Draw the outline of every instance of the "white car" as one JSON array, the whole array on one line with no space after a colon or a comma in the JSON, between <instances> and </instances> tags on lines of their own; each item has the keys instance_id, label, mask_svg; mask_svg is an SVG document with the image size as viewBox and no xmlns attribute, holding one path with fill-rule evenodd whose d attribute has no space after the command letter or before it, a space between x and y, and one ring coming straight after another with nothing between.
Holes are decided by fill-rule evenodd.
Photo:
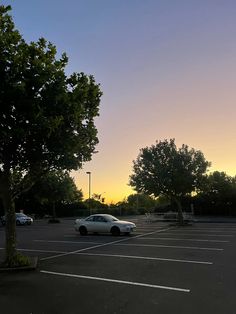
<instances>
[{"instance_id":1,"label":"white car","mask_svg":"<svg viewBox=\"0 0 236 314\"><path fill-rule=\"evenodd\" d=\"M15 213L16 217L16 225L31 225L33 223L33 219L32 218L28 216L23 213ZM7 224L6 223L6 219L4 215L3 217L1 217L2 226L3 225Z\"/></svg>"},{"instance_id":2,"label":"white car","mask_svg":"<svg viewBox=\"0 0 236 314\"><path fill-rule=\"evenodd\" d=\"M136 227L137 226L133 223L128 221L124 221L120 220L113 216L108 214L95 214L83 219L77 219L75 220L75 224L74 226L76 231L80 232L81 235L85 235L89 232L94 233L111 233L111 234L116 236L122 234L120 233L130 234Z\"/></svg>"}]
</instances>

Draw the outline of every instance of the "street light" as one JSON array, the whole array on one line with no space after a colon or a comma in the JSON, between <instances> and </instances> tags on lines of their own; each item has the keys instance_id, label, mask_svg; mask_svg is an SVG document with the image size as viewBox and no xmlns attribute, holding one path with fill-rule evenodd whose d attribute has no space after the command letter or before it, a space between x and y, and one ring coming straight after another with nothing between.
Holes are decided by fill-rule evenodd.
<instances>
[{"instance_id":1,"label":"street light","mask_svg":"<svg viewBox=\"0 0 236 314\"><path fill-rule=\"evenodd\" d=\"M91 172L89 171L85 173L89 175L89 212L91 216Z\"/></svg>"}]
</instances>

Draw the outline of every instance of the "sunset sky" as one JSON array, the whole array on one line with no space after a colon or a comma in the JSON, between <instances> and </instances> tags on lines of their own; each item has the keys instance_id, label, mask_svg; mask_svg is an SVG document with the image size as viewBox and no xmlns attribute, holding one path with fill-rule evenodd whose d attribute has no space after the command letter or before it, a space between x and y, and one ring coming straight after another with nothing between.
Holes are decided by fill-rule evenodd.
<instances>
[{"instance_id":1,"label":"sunset sky","mask_svg":"<svg viewBox=\"0 0 236 314\"><path fill-rule=\"evenodd\" d=\"M132 162L138 155L141 148L154 144L156 140L175 138L178 147L183 143L203 152L207 160L213 162L210 171L224 171L229 175L236 176L236 134L235 130L236 104L236 0L230 0L49 0L32 1L26 0L4 1L0 3L12 5L12 13L16 26L27 41L35 41L40 37L44 37L55 44L58 50L58 56L63 52L67 53L69 60L67 74L74 72L83 72L94 75L104 94L101 103L100 117L96 119L99 141L98 152L81 170L72 173L78 187L83 191L85 198L88 198L88 178L87 171L91 172L91 193L102 194L106 201L115 203L122 200L134 191L128 186L129 176L132 171Z\"/></svg>"}]
</instances>

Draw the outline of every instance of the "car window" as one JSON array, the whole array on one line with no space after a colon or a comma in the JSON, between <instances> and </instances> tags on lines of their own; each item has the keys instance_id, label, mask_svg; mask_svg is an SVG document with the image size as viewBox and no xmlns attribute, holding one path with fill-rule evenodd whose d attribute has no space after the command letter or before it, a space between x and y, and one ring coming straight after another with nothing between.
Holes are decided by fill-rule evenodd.
<instances>
[{"instance_id":1,"label":"car window","mask_svg":"<svg viewBox=\"0 0 236 314\"><path fill-rule=\"evenodd\" d=\"M111 215L106 215L107 220L110 221L117 221L120 220L115 217Z\"/></svg>"},{"instance_id":2,"label":"car window","mask_svg":"<svg viewBox=\"0 0 236 314\"><path fill-rule=\"evenodd\" d=\"M84 220L89 221L91 221L89 222L94 221L94 217L92 216L90 217L89 217Z\"/></svg>"},{"instance_id":3,"label":"car window","mask_svg":"<svg viewBox=\"0 0 236 314\"><path fill-rule=\"evenodd\" d=\"M26 217L26 215L22 213L16 213L16 217Z\"/></svg>"},{"instance_id":4,"label":"car window","mask_svg":"<svg viewBox=\"0 0 236 314\"><path fill-rule=\"evenodd\" d=\"M102 216L93 216L93 221L96 222L107 222L107 220Z\"/></svg>"},{"instance_id":5,"label":"car window","mask_svg":"<svg viewBox=\"0 0 236 314\"><path fill-rule=\"evenodd\" d=\"M118 221L118 219L114 217L112 217L111 220L114 221Z\"/></svg>"},{"instance_id":6,"label":"car window","mask_svg":"<svg viewBox=\"0 0 236 314\"><path fill-rule=\"evenodd\" d=\"M97 217L100 219L97 221L102 222L106 222L106 219L102 216Z\"/></svg>"}]
</instances>

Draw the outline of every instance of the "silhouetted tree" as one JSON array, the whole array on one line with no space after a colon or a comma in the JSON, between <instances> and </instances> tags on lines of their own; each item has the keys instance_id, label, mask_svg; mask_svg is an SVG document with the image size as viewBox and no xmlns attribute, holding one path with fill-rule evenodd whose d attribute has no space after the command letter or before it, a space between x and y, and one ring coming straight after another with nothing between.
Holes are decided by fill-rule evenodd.
<instances>
[{"instance_id":1,"label":"silhouetted tree","mask_svg":"<svg viewBox=\"0 0 236 314\"><path fill-rule=\"evenodd\" d=\"M60 59L56 59L56 47L41 37L37 42L26 43L14 25L12 18L8 13L10 6L0 5L0 12L0 126L0 193L4 206L7 219L6 230L6 265L11 266L18 265L20 260L16 248L16 238L14 200L23 190L29 189L38 178L51 170L69 170L81 168L83 162L90 160L98 140L94 119L98 114L101 94L100 87L95 82L93 76L88 76L83 73L75 73L67 77L64 72L68 61L66 54L62 55Z\"/></svg>"},{"instance_id":2,"label":"silhouetted tree","mask_svg":"<svg viewBox=\"0 0 236 314\"><path fill-rule=\"evenodd\" d=\"M206 161L202 152L188 147L186 144L177 149L174 138L169 141L167 140L161 141L157 141L155 145L141 149L138 157L133 163L133 173L130 177L130 184L137 192L151 195L155 197L162 195L167 196L172 201L176 203L178 210L179 223L183 225L183 216L182 211L181 198L198 190L201 186L204 180L204 176L210 163Z\"/></svg>"},{"instance_id":3,"label":"silhouetted tree","mask_svg":"<svg viewBox=\"0 0 236 314\"><path fill-rule=\"evenodd\" d=\"M224 172L215 171L207 176L204 188L201 193L195 196L195 202L197 205L197 210L200 210L203 215L205 213L210 214L228 214L233 212L233 208L236 208L236 187L235 178L229 176Z\"/></svg>"}]
</instances>

